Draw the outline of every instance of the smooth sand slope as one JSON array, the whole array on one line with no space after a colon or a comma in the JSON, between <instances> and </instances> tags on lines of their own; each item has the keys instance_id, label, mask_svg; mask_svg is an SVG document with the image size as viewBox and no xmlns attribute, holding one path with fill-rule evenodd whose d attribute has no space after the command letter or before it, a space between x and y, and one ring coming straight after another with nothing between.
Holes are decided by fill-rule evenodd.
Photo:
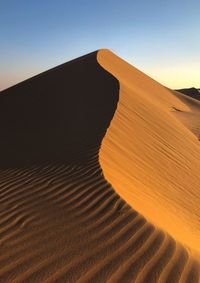
<instances>
[{"instance_id":1,"label":"smooth sand slope","mask_svg":"<svg viewBox=\"0 0 200 283\"><path fill-rule=\"evenodd\" d=\"M187 105L189 106L189 111L180 111L180 108L177 112L177 109L174 113L179 120L189 129L190 129L192 133L196 136L199 141L200 141L200 100L199 102L200 95L194 99L191 97L184 95L181 93L173 91L173 94L177 97Z\"/></svg>"},{"instance_id":2,"label":"smooth sand slope","mask_svg":"<svg viewBox=\"0 0 200 283\"><path fill-rule=\"evenodd\" d=\"M168 232L181 242L196 250L200 251L200 160L200 144L197 137L200 133L200 103L181 94L175 94L156 82L107 50L103 50L98 53L98 60L100 64L120 81L120 91L118 107L113 120L104 140L100 155L100 161L106 178L127 202L151 221Z\"/></svg>"},{"instance_id":3,"label":"smooth sand slope","mask_svg":"<svg viewBox=\"0 0 200 283\"><path fill-rule=\"evenodd\" d=\"M192 217L197 201L198 193L195 186L199 180L195 174L198 169L199 145L195 136L179 122L171 109L171 100L176 101L175 107L181 107L185 112L191 109L159 85L155 87L156 83L142 74L133 73L131 78L125 73L127 82L116 72L130 67L108 51L101 50L64 64L1 92L0 97L0 128L1 132L0 149L0 282L147 282L179 282L198 283L200 278L199 261L182 245L185 243L192 248L196 247L198 232L197 222L198 212ZM171 166L177 174L182 170L177 187L166 189L166 197L163 193L168 184L174 183ZM179 156L181 144L174 142L179 138L183 141L191 161ZM165 153L171 160L162 157L163 146L167 146L169 142L171 151ZM185 189L191 189L190 196L185 207ZM145 97L145 90L141 91L142 87L149 88L149 98ZM102 169L108 179L117 188L111 186L104 177ZM192 169L194 174L189 188L188 184ZM183 234L186 230L190 238L186 241ZM155 140L146 140L144 132ZM168 222L176 221L177 229ZM149 127L139 120L148 120ZM125 197L126 203L116 192ZM166 96L158 94L161 89ZM147 221L141 213L152 221ZM100 155L101 168L99 164L99 151ZM160 172L165 166L165 173ZM191 151L196 155L191 157ZM163 223L158 222L162 217ZM179 158L176 162L176 153ZM184 175L187 168L187 176Z\"/></svg>"}]
</instances>

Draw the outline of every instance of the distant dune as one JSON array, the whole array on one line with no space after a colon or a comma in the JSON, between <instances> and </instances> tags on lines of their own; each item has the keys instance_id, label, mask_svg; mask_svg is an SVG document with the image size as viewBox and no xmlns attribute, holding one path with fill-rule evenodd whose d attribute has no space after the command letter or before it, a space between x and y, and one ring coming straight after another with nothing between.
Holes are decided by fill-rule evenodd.
<instances>
[{"instance_id":1,"label":"distant dune","mask_svg":"<svg viewBox=\"0 0 200 283\"><path fill-rule=\"evenodd\" d=\"M200 100L200 90L195 88L187 88L185 89L181 89L177 90L177 91L189 96L190 97L194 98L195 99Z\"/></svg>"},{"instance_id":2,"label":"distant dune","mask_svg":"<svg viewBox=\"0 0 200 283\"><path fill-rule=\"evenodd\" d=\"M198 283L200 279L200 191L200 142L200 102L179 92L173 91L164 87L127 63L108 50L100 50L66 63L1 92L0 97L0 125L1 129L0 154L0 282L132 282L170 282Z\"/></svg>"}]
</instances>

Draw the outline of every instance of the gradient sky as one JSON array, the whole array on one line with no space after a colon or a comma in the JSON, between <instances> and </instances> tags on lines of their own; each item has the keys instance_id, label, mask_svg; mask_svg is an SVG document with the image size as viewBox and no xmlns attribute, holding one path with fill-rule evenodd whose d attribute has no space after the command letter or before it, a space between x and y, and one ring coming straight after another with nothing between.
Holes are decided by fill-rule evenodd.
<instances>
[{"instance_id":1,"label":"gradient sky","mask_svg":"<svg viewBox=\"0 0 200 283\"><path fill-rule=\"evenodd\" d=\"M166 86L173 88L178 88L194 86L200 88L200 0L94 0L0 0L0 91L8 87L36 74L62 63L90 52L102 48L108 48L130 63Z\"/></svg>"}]
</instances>

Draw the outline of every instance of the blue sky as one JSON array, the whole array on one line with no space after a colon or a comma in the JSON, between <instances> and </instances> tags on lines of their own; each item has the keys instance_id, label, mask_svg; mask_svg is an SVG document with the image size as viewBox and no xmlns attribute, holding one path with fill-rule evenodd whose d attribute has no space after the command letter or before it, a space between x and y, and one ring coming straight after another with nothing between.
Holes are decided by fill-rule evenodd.
<instances>
[{"instance_id":1,"label":"blue sky","mask_svg":"<svg viewBox=\"0 0 200 283\"><path fill-rule=\"evenodd\" d=\"M83 0L39 0L0 0L0 90L52 67L100 48L109 48L130 63L165 85L174 88L194 86L200 87L200 0L164 0L123 0L103 0L99 1Z\"/></svg>"}]
</instances>

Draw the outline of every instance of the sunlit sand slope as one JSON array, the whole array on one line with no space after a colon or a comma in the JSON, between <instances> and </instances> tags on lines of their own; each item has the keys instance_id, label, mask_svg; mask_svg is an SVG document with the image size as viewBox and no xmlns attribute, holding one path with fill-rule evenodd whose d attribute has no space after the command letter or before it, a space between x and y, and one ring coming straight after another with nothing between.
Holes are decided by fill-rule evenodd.
<instances>
[{"instance_id":1,"label":"sunlit sand slope","mask_svg":"<svg viewBox=\"0 0 200 283\"><path fill-rule=\"evenodd\" d=\"M96 52L60 66L2 92L0 98L0 125L1 129L0 152L0 282L6 283L49 282L119 282L144 282L148 283L159 282L180 282L197 283L199 279L199 263L181 244L171 237L163 230L159 229L126 203L106 180L99 164L99 150L106 131L110 124L112 129L112 116L118 114L116 109L119 96L119 81L97 64ZM116 157L108 152L108 159ZM127 190L126 186L122 186L123 191ZM121 161L121 169L125 165Z\"/></svg>"},{"instance_id":2,"label":"sunlit sand slope","mask_svg":"<svg viewBox=\"0 0 200 283\"><path fill-rule=\"evenodd\" d=\"M185 95L176 91L172 91L174 95L178 97L181 100L187 105L189 106L189 111L181 111L180 109L175 111L174 113L179 120L189 129L191 130L198 139L200 142L200 101L195 98L195 99L191 96L192 97L187 96L190 94Z\"/></svg>"},{"instance_id":3,"label":"sunlit sand slope","mask_svg":"<svg viewBox=\"0 0 200 283\"><path fill-rule=\"evenodd\" d=\"M119 101L115 115L104 139L100 153L100 162L106 178L112 184L115 189L129 204L155 224L167 231L179 241L196 250L200 250L200 211L199 207L200 201L200 144L198 138L191 132L190 123L192 118L194 127L193 132L199 132L200 102L187 98L180 100L181 94L175 96L172 92L119 58L108 50L100 50L98 54L98 63L117 78L120 83L120 90Z\"/></svg>"},{"instance_id":4,"label":"sunlit sand slope","mask_svg":"<svg viewBox=\"0 0 200 283\"><path fill-rule=\"evenodd\" d=\"M159 230L149 223L139 214L123 202L103 177L98 164L98 159L94 157L94 159L78 166L49 164L20 169L11 169L1 172L1 203L0 244L0 274L1 282L107 282L144 282L148 283L155 282L182 282L197 283L199 276L199 264L188 253L183 247L165 233Z\"/></svg>"}]
</instances>

